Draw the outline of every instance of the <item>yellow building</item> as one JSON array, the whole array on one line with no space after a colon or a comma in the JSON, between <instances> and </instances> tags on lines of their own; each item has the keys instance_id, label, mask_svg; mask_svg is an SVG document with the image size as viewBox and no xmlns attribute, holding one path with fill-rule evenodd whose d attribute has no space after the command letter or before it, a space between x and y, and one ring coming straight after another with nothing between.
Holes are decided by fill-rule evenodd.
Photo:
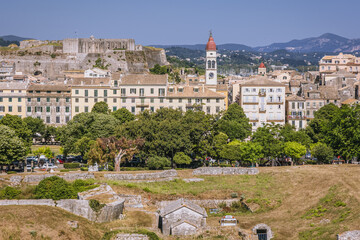
<instances>
[{"instance_id":1,"label":"yellow building","mask_svg":"<svg viewBox=\"0 0 360 240\"><path fill-rule=\"evenodd\" d=\"M28 82L22 81L20 82L0 82L0 119L6 115L6 114L10 114L19 116L23 118L26 117L26 91L28 84Z\"/></svg>"}]
</instances>

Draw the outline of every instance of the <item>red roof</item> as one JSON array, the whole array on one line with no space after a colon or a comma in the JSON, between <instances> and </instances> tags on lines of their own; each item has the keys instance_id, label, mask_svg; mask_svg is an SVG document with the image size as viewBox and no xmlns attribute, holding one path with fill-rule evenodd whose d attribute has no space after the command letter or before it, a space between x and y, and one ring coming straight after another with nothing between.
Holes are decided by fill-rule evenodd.
<instances>
[{"instance_id":1,"label":"red roof","mask_svg":"<svg viewBox=\"0 0 360 240\"><path fill-rule=\"evenodd\" d=\"M211 33L208 41L208 42L206 46L206 51L216 51L216 45L212 36L212 35Z\"/></svg>"},{"instance_id":2,"label":"red roof","mask_svg":"<svg viewBox=\"0 0 360 240\"><path fill-rule=\"evenodd\" d=\"M260 63L259 68L266 68L266 67L262 61L261 64Z\"/></svg>"}]
</instances>

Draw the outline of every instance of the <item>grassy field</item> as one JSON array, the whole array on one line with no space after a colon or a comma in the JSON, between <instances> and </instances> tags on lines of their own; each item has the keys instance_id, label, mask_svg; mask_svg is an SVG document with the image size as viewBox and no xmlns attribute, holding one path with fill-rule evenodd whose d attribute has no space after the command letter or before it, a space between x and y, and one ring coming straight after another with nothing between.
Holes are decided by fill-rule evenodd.
<instances>
[{"instance_id":1,"label":"grassy field","mask_svg":"<svg viewBox=\"0 0 360 240\"><path fill-rule=\"evenodd\" d=\"M53 153L54 151L55 156L58 155L62 154L60 152L60 146L58 145L32 145L31 147L31 151L33 151L41 147L48 147L50 148ZM34 154L30 153L29 156L33 155Z\"/></svg>"},{"instance_id":2,"label":"grassy field","mask_svg":"<svg viewBox=\"0 0 360 240\"><path fill-rule=\"evenodd\" d=\"M243 229L250 229L258 223L265 223L271 227L277 240L290 239L308 240L313 239L325 240L336 239L336 234L346 231L360 229L360 187L359 180L360 166L350 165L328 165L324 166L305 166L261 168L259 175L247 176L196 176L204 178L204 182L186 183L181 179L192 177L191 170L179 170L180 179L168 182L125 182L107 181L101 178L102 172L96 174L97 181L106 182L111 185L116 192L128 194L141 194L146 201L145 210L156 211L155 202L161 200L168 200L183 197L194 199L230 199L232 194L236 193L244 198L247 203L254 208L255 212L241 211L232 213L239 221L239 227ZM119 220L104 224L95 224L66 212L55 208L36 206L0 207L0 239L101 239L102 235L111 230L118 229L132 230L144 227L153 230L155 219L153 215L138 211L126 211L126 220ZM219 227L220 215L209 215L207 222L209 229L201 235L203 239L237 239L237 229ZM80 229L72 230L66 225L67 220L79 220ZM36 231L36 238L32 236L32 231ZM172 237L168 239L177 239Z\"/></svg>"}]
</instances>

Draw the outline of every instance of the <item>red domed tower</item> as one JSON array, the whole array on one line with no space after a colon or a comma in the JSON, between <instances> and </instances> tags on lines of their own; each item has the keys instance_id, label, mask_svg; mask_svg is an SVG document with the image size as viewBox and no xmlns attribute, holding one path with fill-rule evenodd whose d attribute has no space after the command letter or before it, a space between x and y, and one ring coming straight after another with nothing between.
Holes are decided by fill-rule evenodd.
<instances>
[{"instance_id":1,"label":"red domed tower","mask_svg":"<svg viewBox=\"0 0 360 240\"><path fill-rule=\"evenodd\" d=\"M206 84L209 85L216 85L217 83L217 70L216 51L216 45L212 36L212 32L210 30L210 34L209 39L206 46Z\"/></svg>"},{"instance_id":2,"label":"red domed tower","mask_svg":"<svg viewBox=\"0 0 360 240\"><path fill-rule=\"evenodd\" d=\"M267 71L266 72L266 67L264 63L262 61L258 68L258 74L261 75L265 75Z\"/></svg>"}]
</instances>

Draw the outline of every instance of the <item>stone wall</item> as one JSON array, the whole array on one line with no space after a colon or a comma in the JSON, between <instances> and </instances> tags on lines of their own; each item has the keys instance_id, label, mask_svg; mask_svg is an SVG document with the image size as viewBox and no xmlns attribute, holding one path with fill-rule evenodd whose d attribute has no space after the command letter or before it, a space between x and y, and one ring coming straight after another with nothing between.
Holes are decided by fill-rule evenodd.
<instances>
[{"instance_id":1,"label":"stone wall","mask_svg":"<svg viewBox=\"0 0 360 240\"><path fill-rule=\"evenodd\" d=\"M189 200L198 205L205 208L216 208L221 204L226 204L227 207L230 207L233 202L238 202L241 200L237 199L205 199L201 200L193 199L189 199ZM162 208L174 201L158 201L157 203L156 201L156 205L158 208Z\"/></svg>"},{"instance_id":2,"label":"stone wall","mask_svg":"<svg viewBox=\"0 0 360 240\"><path fill-rule=\"evenodd\" d=\"M355 230L353 231L348 231L341 234L338 234L337 236L337 240L359 240L360 238L360 230Z\"/></svg>"},{"instance_id":3,"label":"stone wall","mask_svg":"<svg viewBox=\"0 0 360 240\"><path fill-rule=\"evenodd\" d=\"M29 175L25 175L24 178L21 176L12 176L10 179L11 182L15 182L20 183L20 182L29 183L37 183L46 178L54 176L58 176L68 181L73 181L79 179L85 180L86 179L93 179L95 178L93 173L67 173L63 175L47 174L39 174L37 175L33 174Z\"/></svg>"},{"instance_id":4,"label":"stone wall","mask_svg":"<svg viewBox=\"0 0 360 240\"><path fill-rule=\"evenodd\" d=\"M106 179L114 180L133 181L156 181L160 180L160 181L165 179L168 180L172 180L179 176L178 175L176 170L164 170L166 171L152 173L148 173L128 174L115 173L109 174L103 174Z\"/></svg>"},{"instance_id":5,"label":"stone wall","mask_svg":"<svg viewBox=\"0 0 360 240\"><path fill-rule=\"evenodd\" d=\"M86 218L92 221L101 222L105 222L112 221L118 219L122 216L124 207L124 199L112 202L107 204L98 212L93 211L89 205L89 200L67 199L60 200L56 201L49 199L30 199L28 200L0 200L0 206L15 205L41 205L61 208L76 215Z\"/></svg>"},{"instance_id":6,"label":"stone wall","mask_svg":"<svg viewBox=\"0 0 360 240\"><path fill-rule=\"evenodd\" d=\"M259 173L259 170L256 168L247 168L229 167L200 167L202 168L198 168L193 171L193 175L254 175Z\"/></svg>"},{"instance_id":7,"label":"stone wall","mask_svg":"<svg viewBox=\"0 0 360 240\"><path fill-rule=\"evenodd\" d=\"M124 233L120 233L116 235L112 240L147 240L150 238L146 235L140 234L132 234Z\"/></svg>"}]
</instances>

